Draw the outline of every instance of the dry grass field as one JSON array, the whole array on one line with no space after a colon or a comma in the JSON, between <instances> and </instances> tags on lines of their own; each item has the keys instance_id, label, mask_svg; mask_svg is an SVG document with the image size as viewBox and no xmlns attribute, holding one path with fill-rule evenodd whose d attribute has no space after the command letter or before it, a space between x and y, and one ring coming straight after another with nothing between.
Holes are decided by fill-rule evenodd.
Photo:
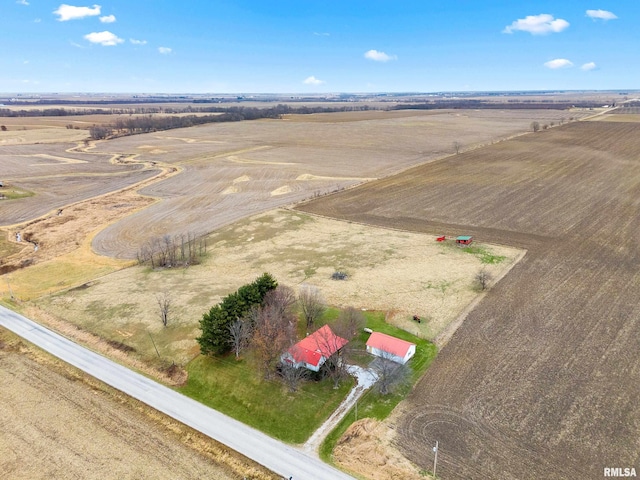
<instances>
[{"instance_id":1,"label":"dry grass field","mask_svg":"<svg viewBox=\"0 0 640 480\"><path fill-rule=\"evenodd\" d=\"M399 406L395 443L411 461L430 470L434 456L426 446L440 441L438 472L443 478L527 478L534 479L601 478L604 466L640 466L640 358L638 349L640 334L640 248L637 243L640 233L640 125L636 122L580 122L522 137L418 167L397 175L308 203L299 210L355 221L421 232L453 233L461 228L481 241L524 247L529 253L473 310L406 401Z\"/></svg>"},{"instance_id":2,"label":"dry grass field","mask_svg":"<svg viewBox=\"0 0 640 480\"><path fill-rule=\"evenodd\" d=\"M0 471L5 479L27 479L76 478L85 480L122 479L156 479L160 478L233 480L245 477L266 480L276 478L228 451L210 440L84 375L71 367L58 362L37 349L22 342L4 330L0 330L0 381L2 385L0 392L0 430Z\"/></svg>"},{"instance_id":3,"label":"dry grass field","mask_svg":"<svg viewBox=\"0 0 640 480\"><path fill-rule=\"evenodd\" d=\"M81 287L57 295L42 297L36 302L41 309L99 336L129 346L144 360L153 361L157 354L149 337L151 333L164 361L184 365L200 352L195 339L199 333L199 321L203 313L240 285L248 283L265 271L274 275L280 283L296 288L303 283L317 286L330 305L388 311L388 320L422 337L434 339L444 331L478 295L474 275L483 268L495 277L503 275L519 257L519 250L487 245L486 251L504 259L497 264L482 264L482 256L470 254L452 245L438 243L433 236L389 230L295 213L285 210L277 210L255 216L219 230L209 237L208 257L202 265L183 268L151 271L148 267L133 267L104 276ZM170 325L164 329L158 317L156 295L169 292L174 303ZM331 280L331 273L344 270L349 276L346 281ZM410 319L416 313L425 320L419 324Z\"/></svg>"}]
</instances>

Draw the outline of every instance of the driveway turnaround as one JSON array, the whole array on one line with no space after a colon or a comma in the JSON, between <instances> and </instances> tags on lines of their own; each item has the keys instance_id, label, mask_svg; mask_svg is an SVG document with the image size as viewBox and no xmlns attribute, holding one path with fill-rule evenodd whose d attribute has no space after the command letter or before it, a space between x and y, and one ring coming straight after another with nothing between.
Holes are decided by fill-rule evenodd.
<instances>
[{"instance_id":1,"label":"driveway turnaround","mask_svg":"<svg viewBox=\"0 0 640 480\"><path fill-rule=\"evenodd\" d=\"M55 356L113 387L187 425L249 458L287 479L300 480L333 480L352 479L354 478L291 446L287 445L139 374L77 344L8 309L0 306L0 325Z\"/></svg>"}]
</instances>

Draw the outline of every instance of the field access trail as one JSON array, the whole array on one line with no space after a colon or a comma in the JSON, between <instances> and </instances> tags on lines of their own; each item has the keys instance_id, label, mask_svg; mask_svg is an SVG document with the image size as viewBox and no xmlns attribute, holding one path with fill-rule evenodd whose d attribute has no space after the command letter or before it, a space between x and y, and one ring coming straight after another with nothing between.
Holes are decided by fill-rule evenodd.
<instances>
[{"instance_id":1,"label":"field access trail","mask_svg":"<svg viewBox=\"0 0 640 480\"><path fill-rule=\"evenodd\" d=\"M97 354L84 348L12 311L0 306L0 325L50 353L115 388L189 426L253 460L278 474L295 479L345 480L353 478L341 472L317 459L226 416Z\"/></svg>"},{"instance_id":2,"label":"field access trail","mask_svg":"<svg viewBox=\"0 0 640 480\"><path fill-rule=\"evenodd\" d=\"M640 244L640 123L576 122L445 159L303 205L300 210L387 227L448 235L471 234L481 242L505 244L528 249L526 257L492 289L445 346L407 400L400 405L396 442L408 458L427 470L434 464L430 446L439 441L438 474L444 479L494 478L507 479L599 479L605 467L640 467Z\"/></svg>"}]
</instances>

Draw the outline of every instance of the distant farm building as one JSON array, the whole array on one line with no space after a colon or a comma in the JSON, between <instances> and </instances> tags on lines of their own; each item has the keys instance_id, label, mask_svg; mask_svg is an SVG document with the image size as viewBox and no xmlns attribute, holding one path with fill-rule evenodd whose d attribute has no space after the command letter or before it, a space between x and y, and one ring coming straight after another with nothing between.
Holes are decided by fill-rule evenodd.
<instances>
[{"instance_id":1,"label":"distant farm building","mask_svg":"<svg viewBox=\"0 0 640 480\"><path fill-rule=\"evenodd\" d=\"M334 334L329 326L325 325L290 348L281 357L281 361L286 362L297 368L303 367L316 372L318 371L328 358L335 354L349 342L347 340Z\"/></svg>"},{"instance_id":2,"label":"distant farm building","mask_svg":"<svg viewBox=\"0 0 640 480\"><path fill-rule=\"evenodd\" d=\"M397 363L404 364L415 355L416 345L410 342L379 332L373 332L366 343L366 349L368 353L380 357L391 360Z\"/></svg>"},{"instance_id":3,"label":"distant farm building","mask_svg":"<svg viewBox=\"0 0 640 480\"><path fill-rule=\"evenodd\" d=\"M463 236L458 236L456 239L456 244L461 245L469 245L471 244L473 240L472 236L462 235Z\"/></svg>"}]
</instances>

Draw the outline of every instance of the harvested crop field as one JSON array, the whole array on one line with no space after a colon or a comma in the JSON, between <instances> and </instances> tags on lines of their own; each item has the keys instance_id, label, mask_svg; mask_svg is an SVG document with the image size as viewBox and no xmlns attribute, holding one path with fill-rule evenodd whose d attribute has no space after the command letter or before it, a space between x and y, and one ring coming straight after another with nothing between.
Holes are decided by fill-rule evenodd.
<instances>
[{"instance_id":1,"label":"harvested crop field","mask_svg":"<svg viewBox=\"0 0 640 480\"><path fill-rule=\"evenodd\" d=\"M397 175L308 203L299 210L360 222L422 232L450 234L462 230L482 241L524 247L529 252L504 280L493 288L440 353L408 399L400 405L396 443L411 461L428 470L433 466L433 453L425 447L439 441L438 474L447 479L490 478L602 478L604 466L640 467L640 359L638 339L640 335L640 249L638 242L640 231L640 123L580 122L532 134L411 169Z\"/></svg>"},{"instance_id":2,"label":"harvested crop field","mask_svg":"<svg viewBox=\"0 0 640 480\"><path fill-rule=\"evenodd\" d=\"M2 180L34 193L33 197L8 201L0 201L0 226L9 225L29 221L55 209L63 207L69 204L121 189L143 181L159 174L161 168L136 162L132 158L116 153L93 153L91 149L65 144L52 145L35 144L33 145L14 145L0 146L0 161L2 165Z\"/></svg>"},{"instance_id":3,"label":"harvested crop field","mask_svg":"<svg viewBox=\"0 0 640 480\"><path fill-rule=\"evenodd\" d=\"M100 254L133 259L140 246L157 236L193 233L205 233L253 214L345 188L450 154L454 151L453 142L458 141L465 150L525 132L532 120L552 121L569 115L561 111L412 111L388 112L374 111L288 116L281 120L266 120L215 124L127 137L97 143L95 152L119 152L136 155L139 160L180 166L184 172L171 179L143 189L141 193L161 198L160 202L107 228L96 237L92 247Z\"/></svg>"},{"instance_id":4,"label":"harvested crop field","mask_svg":"<svg viewBox=\"0 0 640 480\"><path fill-rule=\"evenodd\" d=\"M159 198L160 202L107 228L96 237L92 247L101 254L123 258L135 258L136 251L146 242L159 236L190 233L203 234L253 214L345 188L453 153L455 141L463 151L526 132L533 120L543 123L558 122L569 112L542 110L405 110L401 111L369 111L287 116L283 119L212 124L95 142L88 147L68 143L86 138L86 131L62 128L39 128L51 121L48 117L6 120L31 122L32 130L10 125L0 149L3 180L35 193L32 198L0 203L0 225L23 223L65 205L132 185L157 175L163 165L181 169L180 175L144 188L141 193ZM588 112L571 112L577 119ZM46 143L59 138L59 145ZM22 139L9 141L17 135Z\"/></svg>"},{"instance_id":5,"label":"harvested crop field","mask_svg":"<svg viewBox=\"0 0 640 480\"><path fill-rule=\"evenodd\" d=\"M243 477L269 479L275 478L189 429L131 400L70 367L60 363L2 330L0 334L0 381L2 385L0 392L0 424L2 431L0 438L0 468L3 478L23 479L78 478L89 480L116 479L153 479L162 478L231 480Z\"/></svg>"}]
</instances>

